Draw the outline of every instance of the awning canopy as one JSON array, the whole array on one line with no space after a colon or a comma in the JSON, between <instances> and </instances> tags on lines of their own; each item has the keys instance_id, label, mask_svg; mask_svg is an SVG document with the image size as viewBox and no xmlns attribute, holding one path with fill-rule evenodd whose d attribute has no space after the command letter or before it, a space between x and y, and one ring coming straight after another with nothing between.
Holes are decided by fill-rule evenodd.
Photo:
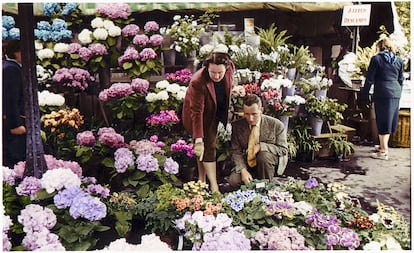
<instances>
[{"instance_id":1,"label":"awning canopy","mask_svg":"<svg viewBox=\"0 0 414 253\"><path fill-rule=\"evenodd\" d=\"M218 12L266 9L273 9L296 12L321 11L333 11L341 9L346 5L352 5L352 2L130 2L129 5L132 11L140 13L158 10L161 11L179 11L202 10L211 9ZM99 3L79 3L81 11L85 15L93 15L97 12L95 10ZM2 3L2 11L17 15L18 11L17 2L11 3ZM42 16L43 14L41 3L34 3L34 15L38 16Z\"/></svg>"}]
</instances>

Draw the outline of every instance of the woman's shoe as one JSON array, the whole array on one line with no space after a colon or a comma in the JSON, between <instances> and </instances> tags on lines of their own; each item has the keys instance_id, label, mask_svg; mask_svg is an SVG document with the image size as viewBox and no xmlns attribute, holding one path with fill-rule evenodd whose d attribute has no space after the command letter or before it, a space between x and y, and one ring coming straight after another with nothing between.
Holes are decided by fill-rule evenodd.
<instances>
[{"instance_id":1,"label":"woman's shoe","mask_svg":"<svg viewBox=\"0 0 414 253\"><path fill-rule=\"evenodd\" d=\"M380 152L371 153L371 157L375 159L387 160L389 159L388 154L388 152L378 151Z\"/></svg>"},{"instance_id":2,"label":"woman's shoe","mask_svg":"<svg viewBox=\"0 0 414 253\"><path fill-rule=\"evenodd\" d=\"M380 145L374 145L374 148L375 152L379 152L380 150Z\"/></svg>"}]
</instances>

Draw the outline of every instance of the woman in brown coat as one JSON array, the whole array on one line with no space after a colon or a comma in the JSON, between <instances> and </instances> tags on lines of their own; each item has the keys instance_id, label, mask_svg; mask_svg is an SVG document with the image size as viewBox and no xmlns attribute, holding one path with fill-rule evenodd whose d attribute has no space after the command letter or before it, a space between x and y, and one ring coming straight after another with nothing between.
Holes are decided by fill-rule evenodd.
<instances>
[{"instance_id":1,"label":"woman in brown coat","mask_svg":"<svg viewBox=\"0 0 414 253\"><path fill-rule=\"evenodd\" d=\"M197 157L198 171L199 180L206 182L206 175L209 181L211 192L219 192L216 176L216 149L217 127L220 120L225 125L227 124L233 78L235 68L227 52L213 52L206 59L203 67L194 74L187 90L184 102L182 118L184 127L192 136L195 143L194 147L194 151Z\"/></svg>"}]
</instances>

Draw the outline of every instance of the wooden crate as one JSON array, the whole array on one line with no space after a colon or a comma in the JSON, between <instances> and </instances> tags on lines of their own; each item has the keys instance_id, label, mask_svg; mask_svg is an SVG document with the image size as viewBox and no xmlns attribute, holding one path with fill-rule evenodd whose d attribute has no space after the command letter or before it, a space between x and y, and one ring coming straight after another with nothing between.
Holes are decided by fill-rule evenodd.
<instances>
[{"instance_id":1,"label":"wooden crate","mask_svg":"<svg viewBox=\"0 0 414 253\"><path fill-rule=\"evenodd\" d=\"M404 147L409 148L410 146L410 110L408 109L401 109L399 113L399 118L398 122L397 131L391 135L390 146L397 147Z\"/></svg>"},{"instance_id":2,"label":"wooden crate","mask_svg":"<svg viewBox=\"0 0 414 253\"><path fill-rule=\"evenodd\" d=\"M347 140L352 140L356 133L356 129L351 127L339 124L333 126L331 126L331 130L336 133L343 133L347 135Z\"/></svg>"}]
</instances>

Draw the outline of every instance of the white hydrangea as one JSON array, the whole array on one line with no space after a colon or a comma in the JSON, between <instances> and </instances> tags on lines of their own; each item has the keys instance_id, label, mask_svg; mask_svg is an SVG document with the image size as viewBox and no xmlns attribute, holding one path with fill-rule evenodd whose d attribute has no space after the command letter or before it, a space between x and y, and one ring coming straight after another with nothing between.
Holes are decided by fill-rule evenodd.
<instances>
[{"instance_id":1,"label":"white hydrangea","mask_svg":"<svg viewBox=\"0 0 414 253\"><path fill-rule=\"evenodd\" d=\"M106 29L102 28L96 28L98 29L94 30L93 35L95 39L100 40L106 40L108 36L108 31Z\"/></svg>"},{"instance_id":2,"label":"white hydrangea","mask_svg":"<svg viewBox=\"0 0 414 253\"><path fill-rule=\"evenodd\" d=\"M71 170L66 168L57 168L59 169L48 170L44 173L41 179L41 182L42 188L46 189L47 192L50 193L54 192L55 190L59 190L73 186L79 186L81 185L81 181L79 177Z\"/></svg>"},{"instance_id":3,"label":"white hydrangea","mask_svg":"<svg viewBox=\"0 0 414 253\"><path fill-rule=\"evenodd\" d=\"M120 36L122 31L120 27L116 26L113 26L109 28L108 31L109 36L114 37Z\"/></svg>"},{"instance_id":4,"label":"white hydrangea","mask_svg":"<svg viewBox=\"0 0 414 253\"><path fill-rule=\"evenodd\" d=\"M39 50L43 49L43 44L40 42L42 41L36 40L34 44L35 46L35 50Z\"/></svg>"},{"instance_id":5,"label":"white hydrangea","mask_svg":"<svg viewBox=\"0 0 414 253\"><path fill-rule=\"evenodd\" d=\"M183 90L183 88L179 88L181 89L177 92L176 97L178 100L184 100L186 93L186 89L187 89L185 86Z\"/></svg>"},{"instance_id":6,"label":"white hydrangea","mask_svg":"<svg viewBox=\"0 0 414 253\"><path fill-rule=\"evenodd\" d=\"M159 236L158 236L154 234L149 234L151 235L143 235L141 238L141 244L129 244L124 237L116 240L112 242L108 246L103 249L103 251L115 251L113 252L122 251L163 251L161 252L168 251L172 251L172 249L164 242L160 240Z\"/></svg>"},{"instance_id":7,"label":"white hydrangea","mask_svg":"<svg viewBox=\"0 0 414 253\"><path fill-rule=\"evenodd\" d=\"M65 104L65 99L63 95L52 93L47 90L45 90L43 91L38 93L39 106L61 106Z\"/></svg>"},{"instance_id":8,"label":"white hydrangea","mask_svg":"<svg viewBox=\"0 0 414 253\"><path fill-rule=\"evenodd\" d=\"M176 94L177 93L181 90L180 89L181 86L176 83L173 83L166 87L166 89L168 92Z\"/></svg>"},{"instance_id":9,"label":"white hydrangea","mask_svg":"<svg viewBox=\"0 0 414 253\"><path fill-rule=\"evenodd\" d=\"M37 51L37 55L38 57L41 61L45 59L50 59L54 57L54 51L52 49L46 48L44 49L40 49L42 50Z\"/></svg>"},{"instance_id":10,"label":"white hydrangea","mask_svg":"<svg viewBox=\"0 0 414 253\"><path fill-rule=\"evenodd\" d=\"M108 30L112 27L116 25L112 22L114 21L108 20L104 20L103 23L103 27L107 30Z\"/></svg>"},{"instance_id":11,"label":"white hydrangea","mask_svg":"<svg viewBox=\"0 0 414 253\"><path fill-rule=\"evenodd\" d=\"M102 18L101 17L98 17L94 18L91 22L91 24L92 28L97 29L95 28L100 28L104 27L104 22Z\"/></svg>"},{"instance_id":12,"label":"white hydrangea","mask_svg":"<svg viewBox=\"0 0 414 253\"><path fill-rule=\"evenodd\" d=\"M145 101L152 102L153 102L157 100L156 97L156 93L151 92L147 94L145 99L147 100Z\"/></svg>"},{"instance_id":13,"label":"white hydrangea","mask_svg":"<svg viewBox=\"0 0 414 253\"><path fill-rule=\"evenodd\" d=\"M163 80L156 83L156 88L161 89L166 89L170 84L167 80Z\"/></svg>"},{"instance_id":14,"label":"white hydrangea","mask_svg":"<svg viewBox=\"0 0 414 253\"><path fill-rule=\"evenodd\" d=\"M157 93L156 99L157 97L157 100L168 100L169 98L168 92L166 90L162 90L164 91L159 91L161 92Z\"/></svg>"},{"instance_id":15,"label":"white hydrangea","mask_svg":"<svg viewBox=\"0 0 414 253\"><path fill-rule=\"evenodd\" d=\"M78 37L78 41L79 39L80 43L84 45L89 44L92 42L92 36L91 38L92 33L91 31L87 29L83 29L79 34Z\"/></svg>"},{"instance_id":16,"label":"white hydrangea","mask_svg":"<svg viewBox=\"0 0 414 253\"><path fill-rule=\"evenodd\" d=\"M304 97L297 95L293 95L295 96L286 96L285 98L285 102L288 104L295 104L293 105L305 104L306 101Z\"/></svg>"},{"instance_id":17,"label":"white hydrangea","mask_svg":"<svg viewBox=\"0 0 414 253\"><path fill-rule=\"evenodd\" d=\"M69 45L66 43L57 43L56 45L55 43L54 50L55 52L60 53L66 53L68 49Z\"/></svg>"}]
</instances>

